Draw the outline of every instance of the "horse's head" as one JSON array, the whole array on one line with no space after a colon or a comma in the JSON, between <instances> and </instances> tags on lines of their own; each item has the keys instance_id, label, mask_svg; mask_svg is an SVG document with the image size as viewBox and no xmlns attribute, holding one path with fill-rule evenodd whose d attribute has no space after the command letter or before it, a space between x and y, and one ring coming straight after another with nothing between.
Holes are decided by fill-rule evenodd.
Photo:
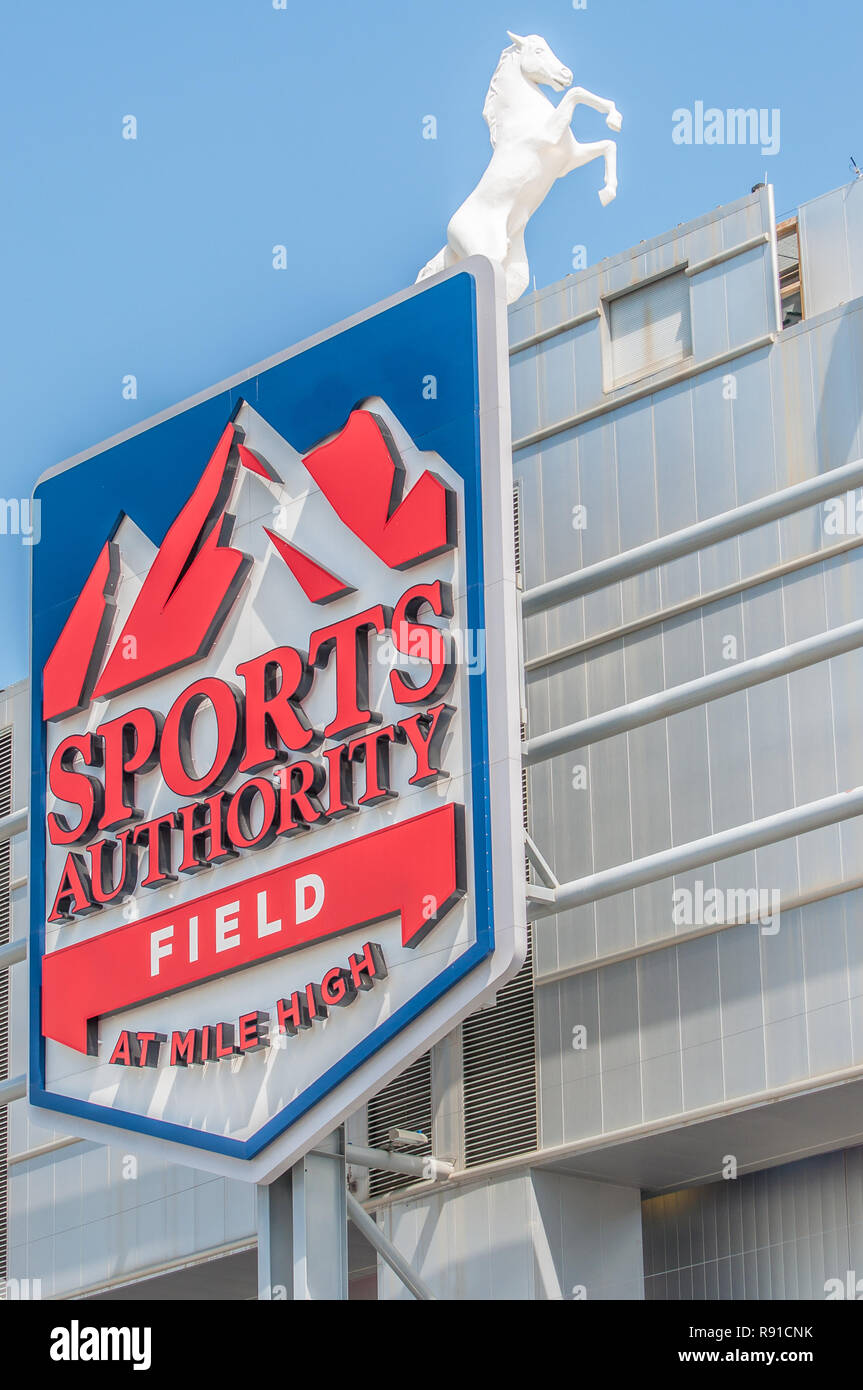
<instances>
[{"instance_id":1,"label":"horse's head","mask_svg":"<svg viewBox=\"0 0 863 1390\"><path fill-rule=\"evenodd\" d=\"M574 75L556 56L542 37L535 34L523 37L507 31L517 53L522 73L529 80L537 84L550 86L554 91L561 91L570 86Z\"/></svg>"}]
</instances>

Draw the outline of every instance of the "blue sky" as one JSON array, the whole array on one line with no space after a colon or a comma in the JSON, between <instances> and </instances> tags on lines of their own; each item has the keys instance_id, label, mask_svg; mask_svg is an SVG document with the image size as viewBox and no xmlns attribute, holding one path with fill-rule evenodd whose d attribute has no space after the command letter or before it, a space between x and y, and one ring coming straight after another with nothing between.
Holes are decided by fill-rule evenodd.
<instances>
[{"instance_id":1,"label":"blue sky","mask_svg":"<svg viewBox=\"0 0 863 1390\"><path fill-rule=\"evenodd\" d=\"M540 287L569 273L573 244L584 244L591 263L740 196L768 172L780 213L847 180L851 153L863 167L863 117L859 75L863 14L847 0L725 0L722 4L677 0L553 0L374 0L362 6L330 0L273 7L273 0L81 0L76 4L11 0L4 13L5 65L0 101L5 206L0 241L3 270L2 388L6 435L0 470L0 498L27 497L44 469L413 282L419 268L443 243L446 221L483 171L491 150L481 112L487 84L509 29L542 34L582 86L614 99L625 118L619 141L619 198L603 211L596 197L602 168L592 163L558 184L527 229L531 271ZM706 106L780 108L782 148L771 158L748 146L679 146L672 141L672 112L701 100ZM29 549L16 537L0 536L0 687L26 675ZM573 126L582 141L608 134L601 116L580 107ZM287 269L274 271L272 247L287 247ZM424 116L437 118L437 140L422 139ZM137 377L137 400L122 398L125 375ZM137 119L137 140L122 139L123 117Z\"/></svg>"}]
</instances>

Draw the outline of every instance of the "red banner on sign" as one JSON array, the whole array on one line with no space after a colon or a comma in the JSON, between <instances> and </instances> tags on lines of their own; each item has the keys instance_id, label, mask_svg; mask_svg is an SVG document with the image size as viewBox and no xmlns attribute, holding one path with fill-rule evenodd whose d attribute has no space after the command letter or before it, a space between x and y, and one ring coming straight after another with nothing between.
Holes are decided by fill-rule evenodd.
<instances>
[{"instance_id":1,"label":"red banner on sign","mask_svg":"<svg viewBox=\"0 0 863 1390\"><path fill-rule=\"evenodd\" d=\"M412 818L127 925L45 955L42 968L42 1033L80 1052L97 1055L99 1018L391 916L401 916L403 945L415 947L464 892L463 808L451 803Z\"/></svg>"}]
</instances>

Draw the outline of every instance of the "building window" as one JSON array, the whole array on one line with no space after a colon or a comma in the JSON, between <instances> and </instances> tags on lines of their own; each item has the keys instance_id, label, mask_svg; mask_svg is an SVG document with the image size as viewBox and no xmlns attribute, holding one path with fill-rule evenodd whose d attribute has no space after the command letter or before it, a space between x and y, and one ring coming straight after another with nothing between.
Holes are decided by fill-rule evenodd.
<instances>
[{"instance_id":1,"label":"building window","mask_svg":"<svg viewBox=\"0 0 863 1390\"><path fill-rule=\"evenodd\" d=\"M611 346L613 389L680 363L692 354L689 290L689 280L683 272L675 272L640 288L628 292L607 302Z\"/></svg>"},{"instance_id":2,"label":"building window","mask_svg":"<svg viewBox=\"0 0 863 1390\"><path fill-rule=\"evenodd\" d=\"M777 225L777 245L779 280L783 328L792 326L804 317L804 313L799 245L798 227L797 218L791 218Z\"/></svg>"}]
</instances>

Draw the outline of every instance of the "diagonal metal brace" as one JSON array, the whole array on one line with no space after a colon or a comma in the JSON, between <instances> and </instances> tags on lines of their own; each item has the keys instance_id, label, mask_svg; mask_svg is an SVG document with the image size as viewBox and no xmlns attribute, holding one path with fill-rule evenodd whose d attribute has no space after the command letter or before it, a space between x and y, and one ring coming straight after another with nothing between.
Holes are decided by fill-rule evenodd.
<instances>
[{"instance_id":1,"label":"diagonal metal brace","mask_svg":"<svg viewBox=\"0 0 863 1390\"><path fill-rule=\"evenodd\" d=\"M435 1296L427 1285L391 1242L387 1238L353 1195L348 1192L346 1195L348 1216L417 1300L424 1301L436 1301Z\"/></svg>"}]
</instances>

